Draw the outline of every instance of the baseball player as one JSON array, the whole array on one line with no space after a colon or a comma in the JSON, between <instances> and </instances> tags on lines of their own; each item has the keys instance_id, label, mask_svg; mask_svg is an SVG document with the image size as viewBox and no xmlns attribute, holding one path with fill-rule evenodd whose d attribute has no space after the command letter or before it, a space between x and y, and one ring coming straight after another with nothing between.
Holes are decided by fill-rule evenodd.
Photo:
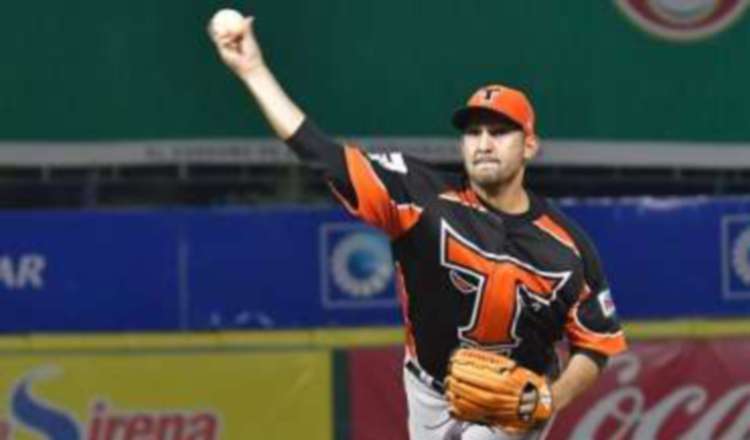
<instances>
[{"instance_id":1,"label":"baseball player","mask_svg":"<svg viewBox=\"0 0 750 440\"><path fill-rule=\"evenodd\" d=\"M306 163L322 167L334 195L354 215L384 231L391 239L406 329L404 380L409 414L408 429L412 440L538 438L552 416L593 384L608 358L624 350L626 345L597 253L585 234L553 206L523 187L526 165L539 151L532 106L522 92L501 85L484 86L471 96L466 105L453 114L452 123L461 133L460 148L466 171L458 176L438 171L426 163L400 153L368 154L354 145L340 145L318 129L284 92L264 61L248 17L241 33L229 35L210 34L223 61L244 82L275 132ZM564 368L560 368L554 343L566 337L572 354Z\"/></svg>"}]
</instances>

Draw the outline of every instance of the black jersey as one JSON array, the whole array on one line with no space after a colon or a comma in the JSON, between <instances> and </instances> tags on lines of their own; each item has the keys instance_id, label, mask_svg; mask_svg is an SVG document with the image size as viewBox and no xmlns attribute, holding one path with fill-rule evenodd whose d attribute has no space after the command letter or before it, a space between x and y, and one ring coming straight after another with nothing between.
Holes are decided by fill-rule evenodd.
<instances>
[{"instance_id":1,"label":"black jersey","mask_svg":"<svg viewBox=\"0 0 750 440\"><path fill-rule=\"evenodd\" d=\"M406 328L407 354L436 379L444 377L449 354L459 346L473 346L508 354L519 363L541 374L554 375L557 367L555 343L565 337L572 347L611 356L625 349L626 345L598 256L590 241L581 230L544 199L530 193L530 209L522 215L511 215L497 211L483 203L471 189L462 175L440 172L426 163L399 153L367 154L358 148L347 146L325 165L335 193L349 211L366 222L383 230L391 240Z\"/></svg>"}]
</instances>

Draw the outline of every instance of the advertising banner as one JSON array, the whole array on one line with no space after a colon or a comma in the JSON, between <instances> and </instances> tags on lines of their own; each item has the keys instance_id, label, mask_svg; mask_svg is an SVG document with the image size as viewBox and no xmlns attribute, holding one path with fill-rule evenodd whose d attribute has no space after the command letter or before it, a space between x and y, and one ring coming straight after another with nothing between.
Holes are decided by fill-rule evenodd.
<instances>
[{"instance_id":1,"label":"advertising banner","mask_svg":"<svg viewBox=\"0 0 750 440\"><path fill-rule=\"evenodd\" d=\"M186 282L189 286L188 322L191 329L262 328L379 325L399 323L400 315L396 298L388 239L378 231L364 225L338 209L322 209L237 210L224 213L198 213L186 218L185 239L189 250Z\"/></svg>"},{"instance_id":2,"label":"advertising banner","mask_svg":"<svg viewBox=\"0 0 750 440\"><path fill-rule=\"evenodd\" d=\"M696 197L665 199L637 198L614 201L603 199L598 200L561 202L565 212L583 226L598 248L604 269L608 276L619 315L626 319L665 318L712 316L746 316L750 311L750 212L750 198L723 198Z\"/></svg>"},{"instance_id":3,"label":"advertising banner","mask_svg":"<svg viewBox=\"0 0 750 440\"><path fill-rule=\"evenodd\" d=\"M349 377L348 410L351 428L346 440L370 440L381 439L408 440L406 418L407 411L402 379L403 357L404 351L402 347L391 347L389 348L366 348L349 350L347 356Z\"/></svg>"},{"instance_id":4,"label":"advertising banner","mask_svg":"<svg viewBox=\"0 0 750 440\"><path fill-rule=\"evenodd\" d=\"M328 440L332 435L330 355L326 351L178 350L101 350L84 351L38 351L3 353L3 367L0 371L0 440L124 440L147 439L172 440L261 439L283 440L296 438Z\"/></svg>"},{"instance_id":5,"label":"advertising banner","mask_svg":"<svg viewBox=\"0 0 750 440\"><path fill-rule=\"evenodd\" d=\"M631 351L613 361L595 388L576 401L556 418L548 439L670 439L674 438L697 439L742 439L750 435L750 341L738 340L675 341L634 344Z\"/></svg>"},{"instance_id":6,"label":"advertising banner","mask_svg":"<svg viewBox=\"0 0 750 440\"><path fill-rule=\"evenodd\" d=\"M5 212L0 218L0 331L27 332L31 331L80 330L176 329L180 327L178 252L178 230L171 215L157 212L51 212L11 213Z\"/></svg>"},{"instance_id":7,"label":"advertising banner","mask_svg":"<svg viewBox=\"0 0 750 440\"><path fill-rule=\"evenodd\" d=\"M750 341L741 339L696 341L663 341L634 343L628 353L613 359L595 386L557 415L545 439L603 439L708 439L712 438L737 439L750 437L750 353ZM382 438L406 440L406 413L401 378L402 348L350 350L349 355L350 392L349 413L352 419L351 440L359 440Z\"/></svg>"},{"instance_id":8,"label":"advertising banner","mask_svg":"<svg viewBox=\"0 0 750 440\"><path fill-rule=\"evenodd\" d=\"M334 207L306 208L281 207L270 209L218 209L165 211L4 213L0 219L0 331L13 332L267 329L399 325L402 319L394 287L390 244L385 236ZM750 198L716 198L660 199L641 198L621 200L560 201L562 209L584 227L598 247L620 317L626 319L746 316L750 308Z\"/></svg>"}]
</instances>

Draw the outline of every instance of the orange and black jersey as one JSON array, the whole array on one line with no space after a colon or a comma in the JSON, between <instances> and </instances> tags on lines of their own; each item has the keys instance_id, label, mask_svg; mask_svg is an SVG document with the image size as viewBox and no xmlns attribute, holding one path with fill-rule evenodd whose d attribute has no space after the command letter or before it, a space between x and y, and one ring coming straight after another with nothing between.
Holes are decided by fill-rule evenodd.
<instances>
[{"instance_id":1,"label":"orange and black jersey","mask_svg":"<svg viewBox=\"0 0 750 440\"><path fill-rule=\"evenodd\" d=\"M439 172L424 162L398 153L368 154L353 146L341 147L323 135L309 121L287 142L303 159L323 166L335 194L350 212L384 231L391 239L406 326L408 355L435 378L443 378L451 351L460 345L475 346L508 353L521 364L543 374L556 375L558 363L554 347L557 341L567 337L572 349L607 357L623 351L626 345L598 256L591 242L580 229L542 198L530 194L530 209L522 215L511 215L494 210L476 196L462 175Z\"/></svg>"}]
</instances>

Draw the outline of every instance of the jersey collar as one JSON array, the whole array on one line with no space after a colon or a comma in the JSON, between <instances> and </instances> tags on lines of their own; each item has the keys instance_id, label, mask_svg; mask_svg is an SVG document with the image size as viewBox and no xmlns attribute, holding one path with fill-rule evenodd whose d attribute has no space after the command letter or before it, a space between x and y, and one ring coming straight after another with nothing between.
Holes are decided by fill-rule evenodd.
<instances>
[{"instance_id":1,"label":"jersey collar","mask_svg":"<svg viewBox=\"0 0 750 440\"><path fill-rule=\"evenodd\" d=\"M529 208L525 213L515 214L507 213L494 207L484 200L467 184L466 193L468 197L486 210L501 218L505 222L509 224L526 223L535 221L542 215L544 203L542 199L526 188L529 199Z\"/></svg>"}]
</instances>

